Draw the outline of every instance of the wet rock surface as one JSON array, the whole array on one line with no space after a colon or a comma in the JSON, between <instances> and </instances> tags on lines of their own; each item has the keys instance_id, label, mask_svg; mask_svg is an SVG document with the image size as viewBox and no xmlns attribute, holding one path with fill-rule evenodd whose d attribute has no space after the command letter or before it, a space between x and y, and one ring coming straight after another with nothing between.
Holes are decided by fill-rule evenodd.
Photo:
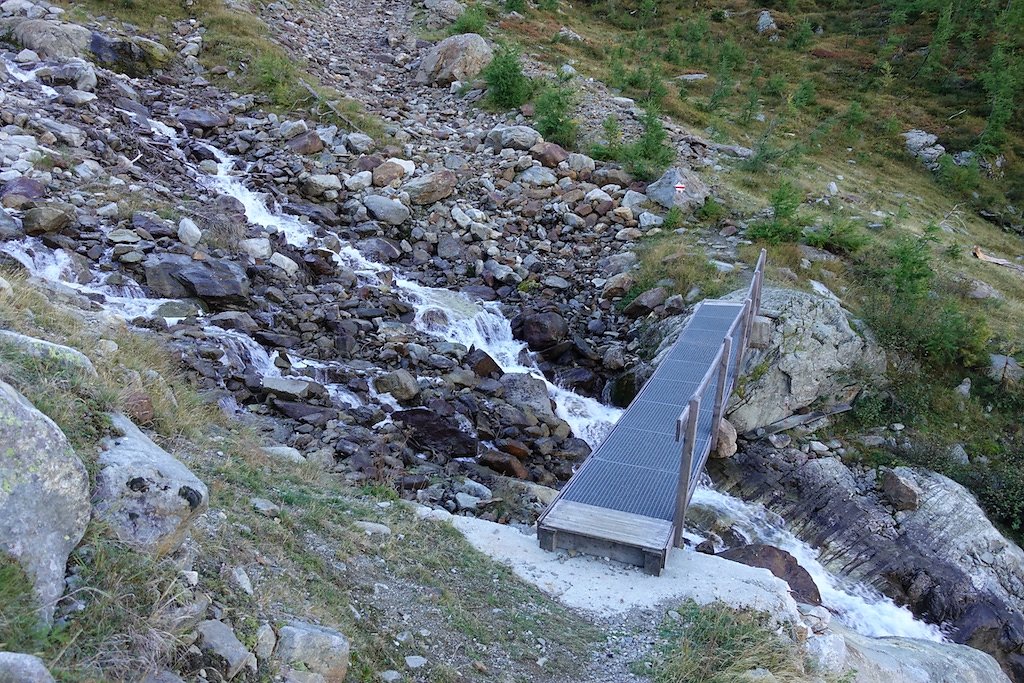
<instances>
[{"instance_id":1,"label":"wet rock surface","mask_svg":"<svg viewBox=\"0 0 1024 683\"><path fill-rule=\"evenodd\" d=\"M802 538L821 550L824 564L872 585L932 623L946 625L953 640L992 654L1016 681L1024 674L1021 648L1024 643L1024 615L1020 607L1024 587L1019 578L1024 570L1024 551L1009 541L990 523L970 493L960 485L936 473L904 467L895 468L890 475L903 481L898 493L891 477L887 486L876 481L873 470L852 470L836 457L811 457L800 451L748 446L731 459L711 461L709 469L714 479L728 491L765 504L785 518L798 522ZM904 504L908 496L903 486L920 493L916 510Z\"/></svg>"}]
</instances>

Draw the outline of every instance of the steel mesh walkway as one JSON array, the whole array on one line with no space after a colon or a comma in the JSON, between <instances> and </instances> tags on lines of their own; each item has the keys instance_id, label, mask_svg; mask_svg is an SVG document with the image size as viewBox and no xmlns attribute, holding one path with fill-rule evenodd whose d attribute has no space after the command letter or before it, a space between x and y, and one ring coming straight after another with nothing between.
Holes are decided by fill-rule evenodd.
<instances>
[{"instance_id":1,"label":"steel mesh walkway","mask_svg":"<svg viewBox=\"0 0 1024 683\"><path fill-rule=\"evenodd\" d=\"M538 535L544 549L569 548L640 565L653 573L661 573L669 546L680 543L685 510L707 458L717 441L717 427L738 375L753 318L758 310L765 255L762 251L746 299L742 302L712 300L701 302L665 358L602 443L590 455L538 521Z\"/></svg>"}]
</instances>

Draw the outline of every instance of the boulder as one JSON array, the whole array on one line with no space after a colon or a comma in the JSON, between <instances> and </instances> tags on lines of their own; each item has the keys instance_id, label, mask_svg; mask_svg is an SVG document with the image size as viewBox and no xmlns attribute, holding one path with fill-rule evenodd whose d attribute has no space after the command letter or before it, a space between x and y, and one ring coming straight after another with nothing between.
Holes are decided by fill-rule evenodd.
<instances>
[{"instance_id":1,"label":"boulder","mask_svg":"<svg viewBox=\"0 0 1024 683\"><path fill-rule=\"evenodd\" d=\"M306 178L302 184L302 192L309 197L319 197L330 191L336 192L341 190L342 184L340 177L334 174L315 174Z\"/></svg>"},{"instance_id":2,"label":"boulder","mask_svg":"<svg viewBox=\"0 0 1024 683\"><path fill-rule=\"evenodd\" d=\"M172 53L160 43L140 36L125 38L112 37L96 32L91 35L89 47L91 54L96 61L111 69L133 77L145 76L153 70L165 67L171 61Z\"/></svg>"},{"instance_id":3,"label":"boulder","mask_svg":"<svg viewBox=\"0 0 1024 683\"><path fill-rule=\"evenodd\" d=\"M230 124L230 117L228 114L216 112L205 109L184 109L177 114L177 121L187 129L210 129L224 127Z\"/></svg>"},{"instance_id":4,"label":"boulder","mask_svg":"<svg viewBox=\"0 0 1024 683\"><path fill-rule=\"evenodd\" d=\"M645 316L664 303L668 297L668 291L662 287L656 287L642 293L633 300L623 311L625 315L636 318Z\"/></svg>"},{"instance_id":5,"label":"boulder","mask_svg":"<svg viewBox=\"0 0 1024 683\"><path fill-rule=\"evenodd\" d=\"M542 380L527 373L506 373L501 377L500 382L504 390L504 398L509 404L524 409L528 409L541 420L549 423L557 419L551 407L551 401L546 383Z\"/></svg>"},{"instance_id":6,"label":"boulder","mask_svg":"<svg viewBox=\"0 0 1024 683\"><path fill-rule=\"evenodd\" d=\"M557 176L549 170L541 166L532 166L521 173L517 176L516 181L523 185L538 187L549 187L555 185L557 181Z\"/></svg>"},{"instance_id":7,"label":"boulder","mask_svg":"<svg viewBox=\"0 0 1024 683\"><path fill-rule=\"evenodd\" d=\"M514 321L513 328L516 338L526 342L531 350L542 351L564 340L568 336L569 330L568 324L560 314L553 312L545 312L541 313L529 313Z\"/></svg>"},{"instance_id":8,"label":"boulder","mask_svg":"<svg viewBox=\"0 0 1024 683\"><path fill-rule=\"evenodd\" d=\"M503 149L512 149L522 151L529 150L542 141L542 135L534 129L524 125L508 126L500 123L492 129L486 136L485 143L497 152Z\"/></svg>"},{"instance_id":9,"label":"boulder","mask_svg":"<svg viewBox=\"0 0 1024 683\"><path fill-rule=\"evenodd\" d=\"M156 296L168 298L181 298L194 296L207 302L214 308L221 309L245 305L248 299L249 281L244 269L239 264L225 260L196 260L186 255L165 253L151 256L143 263L147 285Z\"/></svg>"},{"instance_id":10,"label":"boulder","mask_svg":"<svg viewBox=\"0 0 1024 683\"><path fill-rule=\"evenodd\" d=\"M325 147L325 143L316 130L310 130L289 139L286 143L286 147L294 153L304 155L309 155L321 152Z\"/></svg>"},{"instance_id":11,"label":"boulder","mask_svg":"<svg viewBox=\"0 0 1024 683\"><path fill-rule=\"evenodd\" d=\"M52 203L30 209L23 214L22 221L22 227L25 233L32 236L36 236L49 233L58 232L71 225L75 218L75 212L73 206L57 203Z\"/></svg>"},{"instance_id":12,"label":"boulder","mask_svg":"<svg viewBox=\"0 0 1024 683\"><path fill-rule=\"evenodd\" d=\"M13 31L15 41L38 54L42 59L66 59L87 56L93 32L85 27L75 24L34 19L29 19L16 24Z\"/></svg>"},{"instance_id":13,"label":"boulder","mask_svg":"<svg viewBox=\"0 0 1024 683\"><path fill-rule=\"evenodd\" d=\"M562 162L568 159L569 153L562 147L554 143L548 142L539 142L529 149L532 156L539 161L544 167L555 168Z\"/></svg>"},{"instance_id":14,"label":"boulder","mask_svg":"<svg viewBox=\"0 0 1024 683\"><path fill-rule=\"evenodd\" d=\"M922 491L912 479L890 469L884 469L882 476L882 490L885 496L897 510L906 511L916 510L919 506Z\"/></svg>"},{"instance_id":15,"label":"boulder","mask_svg":"<svg viewBox=\"0 0 1024 683\"><path fill-rule=\"evenodd\" d=\"M0 460L0 552L16 559L33 585L40 604L40 616L46 622L51 622L55 605L63 593L65 572L68 556L82 538L90 517L89 478L86 469L59 428L47 417L37 410L10 385L0 382L0 438L5 445L5 455Z\"/></svg>"},{"instance_id":16,"label":"boulder","mask_svg":"<svg viewBox=\"0 0 1024 683\"><path fill-rule=\"evenodd\" d=\"M738 449L737 442L738 435L734 426L727 420L723 418L720 422L717 447L710 455L714 458L728 458L734 456Z\"/></svg>"},{"instance_id":17,"label":"boulder","mask_svg":"<svg viewBox=\"0 0 1024 683\"><path fill-rule=\"evenodd\" d=\"M710 189L695 172L689 169L674 167L665 172L661 178L647 187L646 194L648 198L667 209L678 207L688 209L695 209L701 207L710 194ZM681 183L686 186L684 190L677 190L676 186Z\"/></svg>"},{"instance_id":18,"label":"boulder","mask_svg":"<svg viewBox=\"0 0 1024 683\"><path fill-rule=\"evenodd\" d=\"M759 34L778 32L778 28L769 10L763 10L759 14L756 29Z\"/></svg>"},{"instance_id":19,"label":"boulder","mask_svg":"<svg viewBox=\"0 0 1024 683\"><path fill-rule=\"evenodd\" d=\"M391 225L401 225L410 219L411 214L410 210L403 204L397 200L378 195L368 195L362 200L369 214L375 219Z\"/></svg>"},{"instance_id":20,"label":"boulder","mask_svg":"<svg viewBox=\"0 0 1024 683\"><path fill-rule=\"evenodd\" d=\"M476 77L490 62L494 53L480 35L471 33L451 36L445 39L430 49L422 59L416 78L418 83L446 86L455 81L465 81Z\"/></svg>"},{"instance_id":21,"label":"boulder","mask_svg":"<svg viewBox=\"0 0 1024 683\"><path fill-rule=\"evenodd\" d=\"M93 92L98 84L97 74L92 64L84 60L75 58L58 65L47 66L37 72L37 78L50 85L66 85L83 92Z\"/></svg>"},{"instance_id":22,"label":"boulder","mask_svg":"<svg viewBox=\"0 0 1024 683\"><path fill-rule=\"evenodd\" d=\"M718 487L761 504L788 520L798 520L802 539L815 547L828 547L820 559L833 571L873 586L930 623L941 623L951 639L992 654L1014 681L1024 681L1024 581L1024 552L996 529L967 489L938 473L904 467L893 468L893 473L920 490L918 509L893 512L882 492L874 488L874 479L855 474L838 459L829 457L810 458L794 449L780 451L750 444L731 459L709 461L709 471Z\"/></svg>"},{"instance_id":23,"label":"boulder","mask_svg":"<svg viewBox=\"0 0 1024 683\"><path fill-rule=\"evenodd\" d=\"M741 433L777 422L814 403L834 403L852 399L860 387L852 378L857 375L880 376L886 368L885 355L871 337L853 330L848 314L838 302L818 295L785 289L766 288L763 293L762 314L773 322L770 341L767 349L753 349L747 361L747 368L758 368L756 372L741 379L729 408L729 419ZM745 291L729 296L735 299L745 295Z\"/></svg>"},{"instance_id":24,"label":"boulder","mask_svg":"<svg viewBox=\"0 0 1024 683\"><path fill-rule=\"evenodd\" d=\"M443 28L450 25L456 21L465 10L465 6L457 0L425 0L423 6L427 11L426 24L428 28L434 29Z\"/></svg>"},{"instance_id":25,"label":"boulder","mask_svg":"<svg viewBox=\"0 0 1024 683\"><path fill-rule=\"evenodd\" d=\"M443 462L455 458L469 458L476 457L479 447L479 438L474 434L463 430L459 421L454 417L443 416L425 408L415 408L409 410L399 411L392 414L393 419L405 425L405 432L415 446L431 453Z\"/></svg>"},{"instance_id":26,"label":"boulder","mask_svg":"<svg viewBox=\"0 0 1024 683\"><path fill-rule=\"evenodd\" d=\"M914 129L902 134L905 140L907 151L918 159L927 167L932 170L937 170L939 166L938 161L946 152L945 148L937 142L937 136L922 130Z\"/></svg>"},{"instance_id":27,"label":"boulder","mask_svg":"<svg viewBox=\"0 0 1024 683\"><path fill-rule=\"evenodd\" d=\"M231 627L217 620L209 620L199 623L196 627L198 637L196 644L206 660L213 667L227 680L233 679L245 666L251 655L242 643L238 639Z\"/></svg>"},{"instance_id":28,"label":"boulder","mask_svg":"<svg viewBox=\"0 0 1024 683\"><path fill-rule=\"evenodd\" d=\"M832 629L845 640L845 668L856 672L855 683L1009 683L1010 680L991 656L974 648L961 645L906 638L868 638L834 624Z\"/></svg>"},{"instance_id":29,"label":"boulder","mask_svg":"<svg viewBox=\"0 0 1024 683\"><path fill-rule=\"evenodd\" d=\"M759 544L749 544L718 553L720 557L749 566L767 569L774 575L787 583L792 591L794 599L798 602L817 606L821 604L821 597L818 588L810 574L800 565L795 557L788 552L769 545Z\"/></svg>"},{"instance_id":30,"label":"boulder","mask_svg":"<svg viewBox=\"0 0 1024 683\"><path fill-rule=\"evenodd\" d=\"M394 372L381 375L375 379L374 386L378 392L391 394L395 399L401 402L409 401L417 396L420 390L418 383L415 377L405 369L400 369Z\"/></svg>"},{"instance_id":31,"label":"boulder","mask_svg":"<svg viewBox=\"0 0 1024 683\"><path fill-rule=\"evenodd\" d=\"M1001 354L990 354L990 365L988 371L988 375L994 381L1006 384L1013 384L1020 383L1024 378L1024 369L1015 358Z\"/></svg>"},{"instance_id":32,"label":"boulder","mask_svg":"<svg viewBox=\"0 0 1024 683\"><path fill-rule=\"evenodd\" d=\"M632 288L637 280L631 272L620 272L608 278L602 290L601 297L605 299L609 299L618 298L626 295Z\"/></svg>"},{"instance_id":33,"label":"boulder","mask_svg":"<svg viewBox=\"0 0 1024 683\"><path fill-rule=\"evenodd\" d=\"M7 208L19 209L27 203L45 197L47 193L46 185L35 179L21 176L15 179L5 183L0 190L0 204Z\"/></svg>"},{"instance_id":34,"label":"boulder","mask_svg":"<svg viewBox=\"0 0 1024 683\"><path fill-rule=\"evenodd\" d=\"M123 435L105 439L98 461L100 470L96 476L94 503L95 512L121 540L146 551L159 555L172 552L180 546L195 519L206 510L208 503L208 488L189 469L142 433L128 418L122 415L111 415L112 426Z\"/></svg>"},{"instance_id":35,"label":"boulder","mask_svg":"<svg viewBox=\"0 0 1024 683\"><path fill-rule=\"evenodd\" d=\"M27 654L8 652L0 652L0 683L53 683L54 680L43 661L35 656Z\"/></svg>"},{"instance_id":36,"label":"boulder","mask_svg":"<svg viewBox=\"0 0 1024 683\"><path fill-rule=\"evenodd\" d=\"M0 330L0 345L6 345L16 348L19 352L65 369L80 372L86 375L95 377L97 373L90 359L78 350L73 348L20 334L12 331Z\"/></svg>"},{"instance_id":37,"label":"boulder","mask_svg":"<svg viewBox=\"0 0 1024 683\"><path fill-rule=\"evenodd\" d=\"M430 173L415 179L405 184L402 189L408 193L410 202L415 205L425 205L434 203L450 196L453 192L457 184L457 177L451 170L444 170Z\"/></svg>"},{"instance_id":38,"label":"boulder","mask_svg":"<svg viewBox=\"0 0 1024 683\"><path fill-rule=\"evenodd\" d=\"M0 241L15 240L23 238L25 234L21 226L20 221L12 216L2 207L0 207Z\"/></svg>"},{"instance_id":39,"label":"boulder","mask_svg":"<svg viewBox=\"0 0 1024 683\"><path fill-rule=\"evenodd\" d=\"M276 657L289 666L298 666L305 670L321 676L329 683L341 683L345 679L349 664L350 642L343 634L336 630L301 621L293 621L279 629L277 646L275 651Z\"/></svg>"},{"instance_id":40,"label":"boulder","mask_svg":"<svg viewBox=\"0 0 1024 683\"><path fill-rule=\"evenodd\" d=\"M529 479L529 471L518 458L508 453L496 451L487 451L479 457L479 463L484 466L489 468L500 474L525 480Z\"/></svg>"}]
</instances>

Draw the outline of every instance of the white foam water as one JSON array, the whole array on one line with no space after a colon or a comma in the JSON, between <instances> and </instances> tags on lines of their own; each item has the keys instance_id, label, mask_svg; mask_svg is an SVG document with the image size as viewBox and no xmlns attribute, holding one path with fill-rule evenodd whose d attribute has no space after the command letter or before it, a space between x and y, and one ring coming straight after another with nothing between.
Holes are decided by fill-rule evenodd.
<instances>
[{"instance_id":1,"label":"white foam water","mask_svg":"<svg viewBox=\"0 0 1024 683\"><path fill-rule=\"evenodd\" d=\"M259 226L270 232L282 232L288 243L297 246L305 246L315 234L314 226L295 217L283 214L275 201L268 207L266 197L247 188L239 177L234 174L236 160L222 151L210 145L205 145L217 159L217 174L201 176L201 181L207 188L236 199L244 206L245 214L249 222Z\"/></svg>"},{"instance_id":2,"label":"white foam water","mask_svg":"<svg viewBox=\"0 0 1024 683\"><path fill-rule=\"evenodd\" d=\"M530 374L544 381L557 406L556 414L570 425L574 434L594 447L604 438L623 412L595 399L582 396L548 381L533 362L525 343L514 338L509 320L502 314L498 305L490 302L478 304L461 293L443 289L425 287L409 280L400 279L395 282L417 310L414 325L420 330L461 344L469 348L474 347L487 352L504 371Z\"/></svg>"},{"instance_id":3,"label":"white foam water","mask_svg":"<svg viewBox=\"0 0 1024 683\"><path fill-rule=\"evenodd\" d=\"M860 634L873 637L897 636L937 641L944 639L940 628L916 619L911 612L868 586L839 577L828 571L820 562L818 552L798 538L786 528L782 519L759 504L750 503L702 485L695 491L691 504L709 508L741 532L750 542L767 544L789 552L811 576L819 589L823 604L833 612L842 623Z\"/></svg>"},{"instance_id":4,"label":"white foam water","mask_svg":"<svg viewBox=\"0 0 1024 683\"><path fill-rule=\"evenodd\" d=\"M6 68L6 72L15 80L22 83L34 82L47 97L54 98L58 96L58 92L54 89L37 81L37 72L43 68L42 66L27 69L3 55L0 55L0 60Z\"/></svg>"}]
</instances>

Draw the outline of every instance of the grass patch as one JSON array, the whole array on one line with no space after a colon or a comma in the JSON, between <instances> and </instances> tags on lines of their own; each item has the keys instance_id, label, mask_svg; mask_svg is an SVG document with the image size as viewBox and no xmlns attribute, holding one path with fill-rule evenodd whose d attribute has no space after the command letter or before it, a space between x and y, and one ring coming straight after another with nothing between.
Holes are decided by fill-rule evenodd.
<instances>
[{"instance_id":1,"label":"grass patch","mask_svg":"<svg viewBox=\"0 0 1024 683\"><path fill-rule=\"evenodd\" d=\"M533 92L534 86L532 82L523 72L518 51L508 46L502 46L497 51L491 61L482 73L483 77L487 84L487 102L492 106L499 109L509 109L521 106L529 99Z\"/></svg>"},{"instance_id":2,"label":"grass patch","mask_svg":"<svg viewBox=\"0 0 1024 683\"><path fill-rule=\"evenodd\" d=\"M715 298L728 292L731 285L731 278L717 269L708 259L699 245L693 244L687 235L663 234L642 243L638 249L639 267L636 272L635 284L618 304L623 308L644 292L656 286L663 286L672 294L686 295L696 288L700 291L699 298Z\"/></svg>"},{"instance_id":3,"label":"grass patch","mask_svg":"<svg viewBox=\"0 0 1024 683\"><path fill-rule=\"evenodd\" d=\"M469 33L482 34L486 28L488 23L488 16L485 7L481 5L473 5L466 8L453 23L448 30L449 35L455 35Z\"/></svg>"},{"instance_id":4,"label":"grass patch","mask_svg":"<svg viewBox=\"0 0 1024 683\"><path fill-rule=\"evenodd\" d=\"M602 125L604 133L604 142L593 145L591 149L591 155L600 160L621 162L632 175L645 180L655 180L675 160L676 152L668 143L668 136L662 123L657 109L653 105L647 107L642 118L642 133L634 142L624 143L622 133L618 120L611 116L606 118Z\"/></svg>"},{"instance_id":5,"label":"grass patch","mask_svg":"<svg viewBox=\"0 0 1024 683\"><path fill-rule=\"evenodd\" d=\"M45 642L46 630L40 623L33 586L19 565L5 554L0 554L0 651L23 652L31 653L39 650Z\"/></svg>"},{"instance_id":6,"label":"grass patch","mask_svg":"<svg viewBox=\"0 0 1024 683\"><path fill-rule=\"evenodd\" d=\"M719 603L704 606L688 601L675 610L679 618L665 618L660 633L664 643L652 660L633 667L636 673L650 676L657 683L724 683L745 680L744 674L753 669L767 669L779 682L792 683L811 680L805 675L802 657L796 643L778 633L771 623L770 617L762 613L737 611Z\"/></svg>"}]
</instances>

